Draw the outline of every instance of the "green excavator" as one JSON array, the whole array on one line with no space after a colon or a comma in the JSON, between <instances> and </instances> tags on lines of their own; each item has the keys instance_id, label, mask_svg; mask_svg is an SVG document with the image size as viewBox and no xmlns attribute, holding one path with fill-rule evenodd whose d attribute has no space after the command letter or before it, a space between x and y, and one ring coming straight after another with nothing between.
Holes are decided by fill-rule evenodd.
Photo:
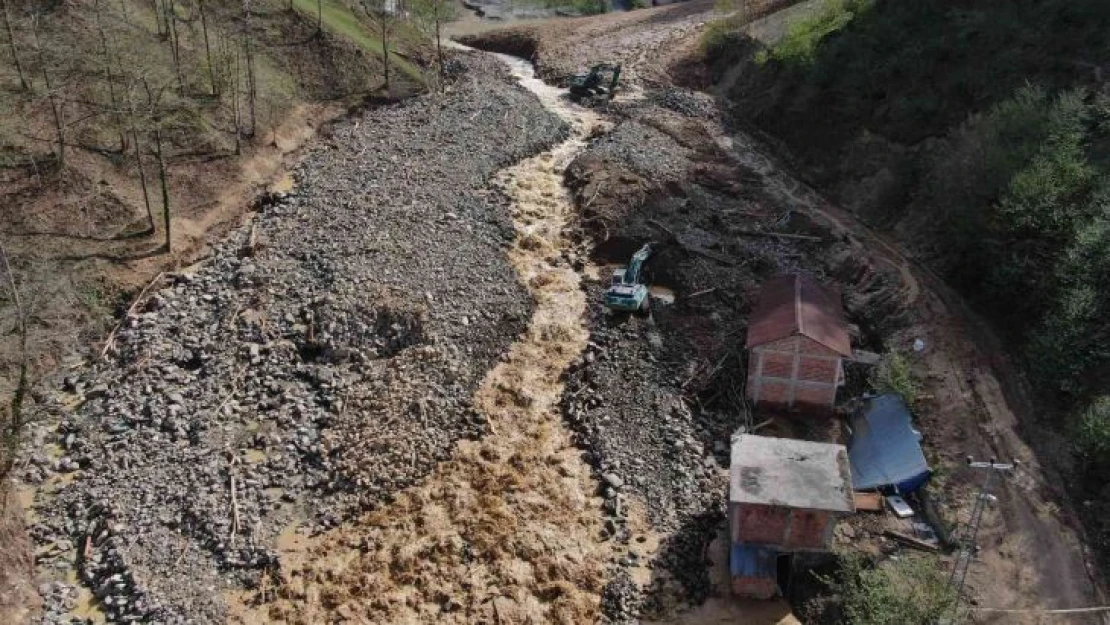
<instances>
[{"instance_id":1,"label":"green excavator","mask_svg":"<svg viewBox=\"0 0 1110 625\"><path fill-rule=\"evenodd\" d=\"M570 96L575 102L591 104L601 102L606 102L612 99L617 88L621 71L621 64L602 63L592 66L587 74L580 74L572 76L569 81ZM609 74L608 84L604 81Z\"/></svg>"},{"instance_id":2,"label":"green excavator","mask_svg":"<svg viewBox=\"0 0 1110 625\"><path fill-rule=\"evenodd\" d=\"M610 285L604 296L604 305L613 310L631 312L646 312L649 308L649 293L647 285L641 283L641 274L644 264L652 253L652 243L647 243L633 255L628 266L614 271Z\"/></svg>"}]
</instances>

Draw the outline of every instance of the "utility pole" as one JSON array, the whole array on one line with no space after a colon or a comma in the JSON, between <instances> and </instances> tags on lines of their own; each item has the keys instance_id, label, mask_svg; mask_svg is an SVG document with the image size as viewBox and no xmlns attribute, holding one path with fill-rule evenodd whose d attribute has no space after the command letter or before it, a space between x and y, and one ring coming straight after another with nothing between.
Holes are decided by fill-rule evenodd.
<instances>
[{"instance_id":1,"label":"utility pole","mask_svg":"<svg viewBox=\"0 0 1110 625\"><path fill-rule=\"evenodd\" d=\"M958 622L961 599L966 578L971 562L978 549L976 542L978 533L987 504L998 499L990 492L995 474L1012 471L1019 463L1016 459L1013 463L1001 463L992 458L988 461L975 461L972 456L967 456L967 463L970 468L986 470L985 477L972 509L971 516L961 539L961 547L954 564L948 583L955 589L955 598L951 618L946 623L954 624Z\"/></svg>"}]
</instances>

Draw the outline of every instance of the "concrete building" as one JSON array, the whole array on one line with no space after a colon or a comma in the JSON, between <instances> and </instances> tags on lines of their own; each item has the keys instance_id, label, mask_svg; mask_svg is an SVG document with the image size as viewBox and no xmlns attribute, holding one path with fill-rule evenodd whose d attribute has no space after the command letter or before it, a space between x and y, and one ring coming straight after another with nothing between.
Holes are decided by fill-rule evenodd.
<instances>
[{"instance_id":1,"label":"concrete building","mask_svg":"<svg viewBox=\"0 0 1110 625\"><path fill-rule=\"evenodd\" d=\"M852 356L848 326L844 319L839 297L809 277L798 274L779 276L762 287L756 307L750 320L746 346L749 351L747 389L748 399L759 407L826 413L835 405L837 390L844 380L842 361Z\"/></svg>"},{"instance_id":2,"label":"concrete building","mask_svg":"<svg viewBox=\"0 0 1110 625\"><path fill-rule=\"evenodd\" d=\"M853 490L847 451L843 445L748 435L734 437L731 452L729 516L732 544L772 547L781 552L804 551L823 551L829 548L835 523L842 517L854 512Z\"/></svg>"}]
</instances>

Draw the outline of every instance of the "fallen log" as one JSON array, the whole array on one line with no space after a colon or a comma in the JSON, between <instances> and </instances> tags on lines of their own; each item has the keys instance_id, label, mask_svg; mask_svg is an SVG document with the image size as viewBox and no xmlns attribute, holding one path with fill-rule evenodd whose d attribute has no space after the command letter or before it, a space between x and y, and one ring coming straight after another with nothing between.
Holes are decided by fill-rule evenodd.
<instances>
[{"instance_id":1,"label":"fallen log","mask_svg":"<svg viewBox=\"0 0 1110 625\"><path fill-rule=\"evenodd\" d=\"M797 240L817 242L824 240L818 236L775 232L746 230L734 230L733 232L742 236L774 238L789 240Z\"/></svg>"},{"instance_id":2,"label":"fallen log","mask_svg":"<svg viewBox=\"0 0 1110 625\"><path fill-rule=\"evenodd\" d=\"M936 546L931 544L901 533L890 530L884 530L883 535L896 541L906 546L931 553L937 553L940 549Z\"/></svg>"}]
</instances>

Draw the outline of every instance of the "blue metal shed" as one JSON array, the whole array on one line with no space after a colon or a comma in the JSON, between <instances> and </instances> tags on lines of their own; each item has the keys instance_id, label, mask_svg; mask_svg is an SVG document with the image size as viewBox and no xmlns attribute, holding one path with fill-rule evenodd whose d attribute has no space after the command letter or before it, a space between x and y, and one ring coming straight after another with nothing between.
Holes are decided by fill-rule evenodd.
<instances>
[{"instance_id":1,"label":"blue metal shed","mask_svg":"<svg viewBox=\"0 0 1110 625\"><path fill-rule=\"evenodd\" d=\"M925 484L931 474L920 445L920 434L912 427L912 417L899 394L886 394L867 399L862 409L855 414L851 420L852 436L848 448L854 490L893 489L900 493L912 493Z\"/></svg>"}]
</instances>

